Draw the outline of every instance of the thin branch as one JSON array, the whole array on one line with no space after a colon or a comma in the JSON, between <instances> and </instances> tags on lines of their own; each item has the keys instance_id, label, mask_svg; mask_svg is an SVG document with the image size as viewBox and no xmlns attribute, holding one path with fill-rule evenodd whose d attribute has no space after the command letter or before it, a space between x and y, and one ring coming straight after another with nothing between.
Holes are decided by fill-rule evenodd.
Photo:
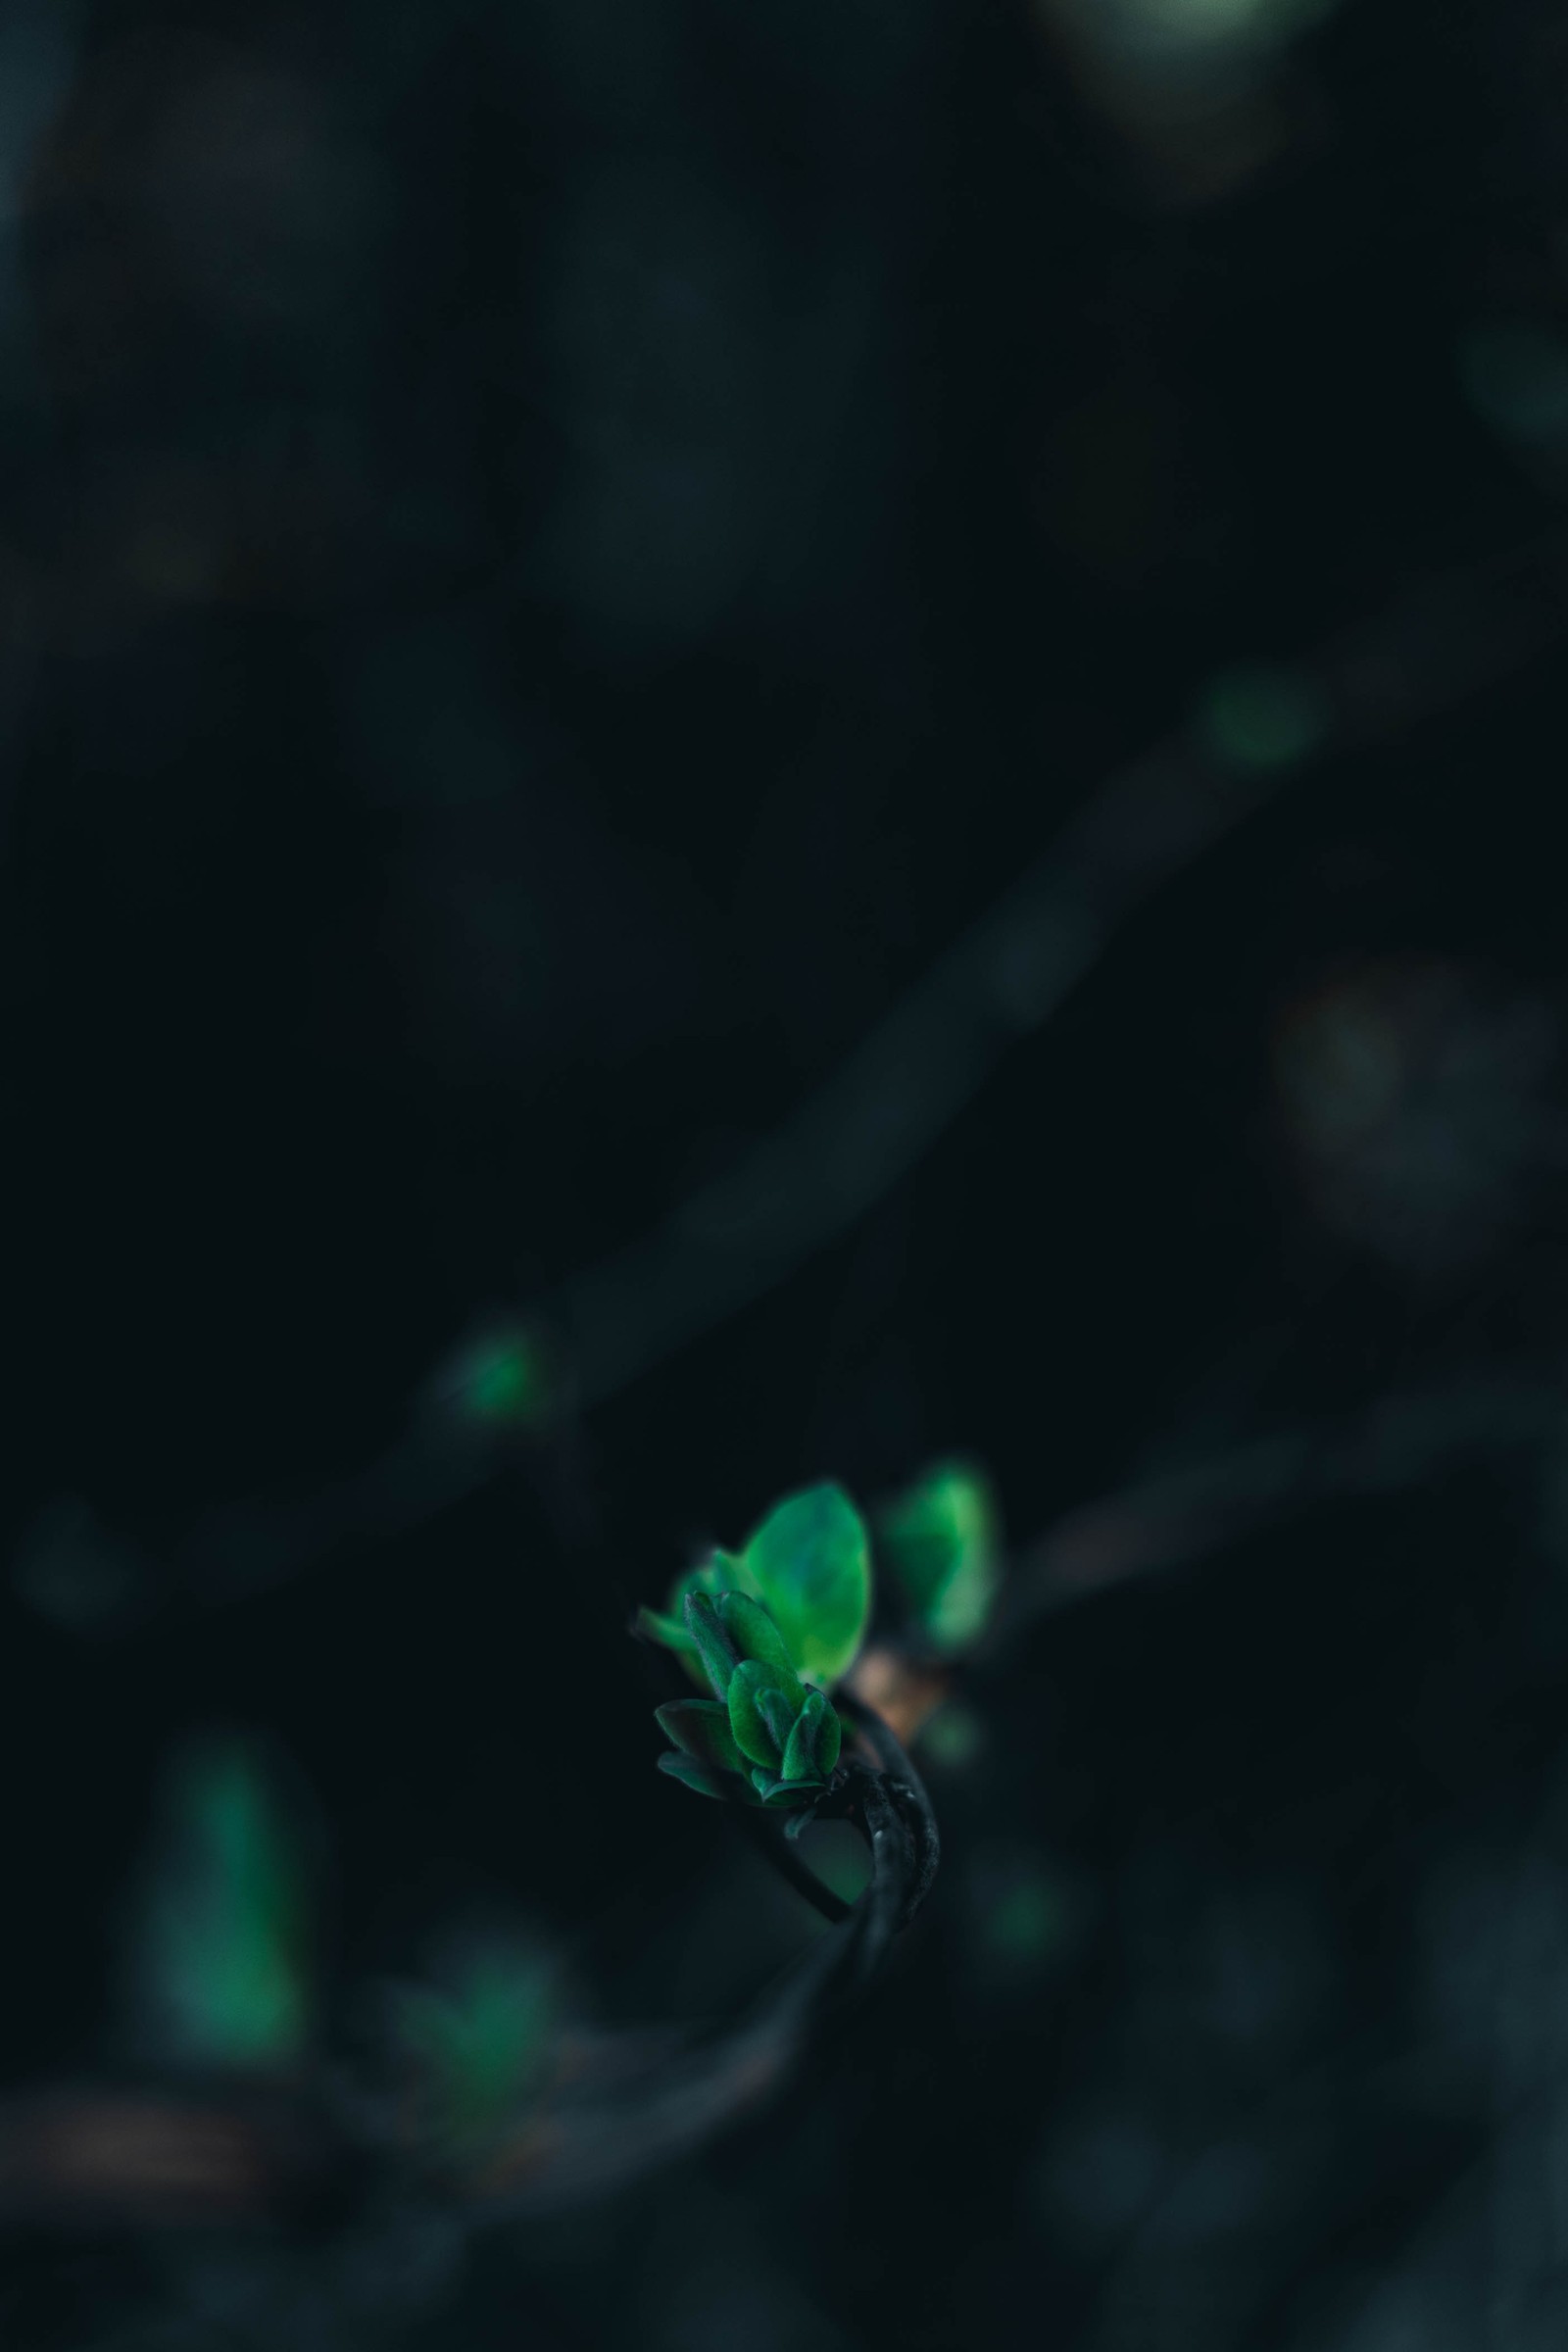
<instances>
[{"instance_id":1,"label":"thin branch","mask_svg":"<svg viewBox=\"0 0 1568 2352\"><path fill-rule=\"evenodd\" d=\"M836 1926L849 1917L853 1907L816 1877L770 1820L737 1797L731 1801L731 1810L738 1827L770 1866L829 1923Z\"/></svg>"},{"instance_id":2,"label":"thin branch","mask_svg":"<svg viewBox=\"0 0 1568 2352\"><path fill-rule=\"evenodd\" d=\"M1283 1430L1138 1484L1068 1513L1021 1555L976 1663L1004 1660L1016 1639L1036 1620L1132 1580L1174 1568L1324 1500L1399 1493L1461 1462L1537 1449L1564 1438L1563 1388L1548 1375L1477 1378L1390 1395L1340 1420Z\"/></svg>"},{"instance_id":3,"label":"thin branch","mask_svg":"<svg viewBox=\"0 0 1568 2352\"><path fill-rule=\"evenodd\" d=\"M162 2091L60 2091L0 2109L0 2213L22 2213L34 2222L96 2220L143 2227L340 2206L346 2217L373 2199L389 2178L422 2180L430 2196L472 2225L501 2216L559 2210L613 2193L742 2122L777 2093L850 2004L867 1994L887 1971L934 1869L935 1821L915 1829L929 1803L898 1740L857 1705L857 1724L876 1748L878 1766L852 1757L845 1776L846 1808L871 1848L871 1879L859 1899L776 1983L741 2023L674 2048L633 2031L607 2037L600 2050L560 2078L509 2141L480 2164L458 2169L444 2150L408 2145L347 2095L324 2108L314 2084L274 2092L268 2102L219 2087L200 2097Z\"/></svg>"},{"instance_id":4,"label":"thin branch","mask_svg":"<svg viewBox=\"0 0 1568 2352\"><path fill-rule=\"evenodd\" d=\"M695 1193L662 1228L566 1283L529 1311L560 1353L569 1411L594 1407L754 1301L858 1222L920 1158L1016 1044L1053 1014L1142 906L1249 815L1328 759L1389 740L1454 708L1560 642L1568 628L1568 550L1559 536L1421 588L1299 663L1296 673L1325 719L1312 757L1272 767L1228 762L1183 732L1104 784L1001 901L962 935L824 1085L724 1175ZM129 1579L154 1605L171 1588L218 1600L277 1583L334 1553L362 1545L483 1488L510 1446L459 1441L424 1418L381 1457L327 1487L286 1498L256 1496L195 1521L162 1560ZM451 1390L451 1357L424 1389Z\"/></svg>"}]
</instances>

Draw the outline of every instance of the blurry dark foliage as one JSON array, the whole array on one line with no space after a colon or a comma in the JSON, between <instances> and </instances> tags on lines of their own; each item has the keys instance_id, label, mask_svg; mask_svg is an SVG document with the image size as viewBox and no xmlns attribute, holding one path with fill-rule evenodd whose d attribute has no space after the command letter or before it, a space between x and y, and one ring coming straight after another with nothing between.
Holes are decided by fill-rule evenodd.
<instances>
[{"instance_id":1,"label":"blurry dark foliage","mask_svg":"<svg viewBox=\"0 0 1568 2352\"><path fill-rule=\"evenodd\" d=\"M0 15L0 698L6 1198L5 2082L147 2082L171 2057L127 2026L129 1925L172 1759L237 1728L284 1759L310 1829L320 2035L340 2053L374 2039L374 1988L439 1970L443 1936L543 1936L600 2023L676 2021L740 2003L799 1947L804 1916L709 1808L665 1782L626 1610L794 1485L831 1475L873 1502L955 1450L987 1463L1017 1551L1082 1505L1197 1477L1200 1529L1108 1539L1082 1597L998 1637L928 1761L949 1854L928 1927L898 1974L764 2120L611 2205L467 2239L420 2202L305 2230L26 2213L5 2239L0 2338L19 2352L583 2348L601 2351L1546 2352L1568 2340L1568 1444L1563 797L1568 443L1568 33L1547 0L1269 8L1264 0L409 0L200 9L134 0L10 0ZM1487 625L1489 583L1523 562L1518 654L1380 740L1324 745L1102 943L1054 1018L1021 1033L905 1176L724 1317L542 1435L484 1453L411 1435L449 1351L635 1247L791 1117L1124 765L1200 722L1213 680L1404 615L1380 661L1425 678ZM1388 1394L1413 1397L1393 1455L1314 1475ZM244 2151L219 2133L210 2167L243 2200Z\"/></svg>"}]
</instances>

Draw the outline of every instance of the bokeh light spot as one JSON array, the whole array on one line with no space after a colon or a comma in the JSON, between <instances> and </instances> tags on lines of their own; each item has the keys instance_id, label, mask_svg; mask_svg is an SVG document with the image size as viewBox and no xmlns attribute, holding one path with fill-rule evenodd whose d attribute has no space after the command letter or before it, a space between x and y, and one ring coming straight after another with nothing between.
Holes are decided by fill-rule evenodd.
<instances>
[{"instance_id":1,"label":"bokeh light spot","mask_svg":"<svg viewBox=\"0 0 1568 2352\"><path fill-rule=\"evenodd\" d=\"M1476 325L1461 341L1458 357L1460 378L1470 402L1487 422L1508 438L1535 445L1549 445L1568 436L1568 337L1539 323L1522 320Z\"/></svg>"},{"instance_id":2,"label":"bokeh light spot","mask_svg":"<svg viewBox=\"0 0 1568 2352\"><path fill-rule=\"evenodd\" d=\"M1270 769L1294 764L1317 749L1327 730L1327 715L1321 696L1310 680L1282 667L1234 667L1213 678L1203 698L1200 715L1200 733L1210 752L1227 765L1238 768Z\"/></svg>"}]
</instances>

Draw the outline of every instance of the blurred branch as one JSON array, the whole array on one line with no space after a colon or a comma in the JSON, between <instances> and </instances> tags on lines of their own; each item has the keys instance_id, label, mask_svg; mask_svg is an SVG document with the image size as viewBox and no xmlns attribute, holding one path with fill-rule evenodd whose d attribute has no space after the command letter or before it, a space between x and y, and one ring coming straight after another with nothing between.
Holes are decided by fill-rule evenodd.
<instances>
[{"instance_id":1,"label":"blurred branch","mask_svg":"<svg viewBox=\"0 0 1568 2352\"><path fill-rule=\"evenodd\" d=\"M596 1404L753 1301L848 1229L908 1170L972 1099L1014 1043L1053 1015L1139 906L1311 763L1402 734L1517 668L1568 631L1563 572L1568 550L1554 538L1519 557L1432 583L1324 649L1290 677L1321 729L1309 756L1248 763L1184 734L1105 783L993 909L975 923L872 1032L835 1076L728 1173L693 1195L662 1230L571 1281L542 1308L546 1327L559 1333L580 1405Z\"/></svg>"},{"instance_id":2,"label":"blurred branch","mask_svg":"<svg viewBox=\"0 0 1568 2352\"><path fill-rule=\"evenodd\" d=\"M1427 723L1525 664L1568 632L1564 544L1555 536L1528 550L1421 587L1288 673L1296 701L1314 714L1315 740L1280 757L1246 759L1185 732L1102 785L1044 855L871 1032L846 1064L725 1175L701 1189L656 1233L569 1280L528 1317L563 1367L556 1417L597 1405L752 1303L849 1229L909 1170L969 1102L1017 1041L1040 1028L1107 949L1120 927L1156 892L1307 769ZM295 1497L256 1496L195 1520L158 1566L141 1567L114 1622L132 1623L170 1588L219 1601L276 1583L336 1552L378 1540L483 1488L529 1429L480 1431L465 1424L451 1367L470 1352L461 1348L426 1384L446 1401L376 1461Z\"/></svg>"},{"instance_id":3,"label":"blurred branch","mask_svg":"<svg viewBox=\"0 0 1568 2352\"><path fill-rule=\"evenodd\" d=\"M1548 1379L1480 1378L1389 1396L1341 1420L1284 1431L1155 1478L1070 1512L1021 1556L978 1658L997 1659L1035 1619L1137 1578L1176 1567L1323 1500L1399 1493L1450 1465L1568 1438L1568 1392Z\"/></svg>"},{"instance_id":4,"label":"blurred branch","mask_svg":"<svg viewBox=\"0 0 1568 2352\"><path fill-rule=\"evenodd\" d=\"M0 2108L0 2215L39 2222L193 2225L254 2215L352 2211L393 2180L423 2180L431 2197L476 2223L500 2215L551 2211L615 2192L730 2129L774 2095L835 2022L884 1977L936 1869L936 1829L918 1777L893 1735L858 1707L855 1716L876 1761L851 1760L844 1807L871 1849L871 1879L858 1902L785 1973L742 2024L674 2048L632 2031L610 2036L558 2075L519 2129L479 2162L458 2167L446 2151L417 2146L352 2097L324 2098L311 2085L262 2101L247 2091L53 2090Z\"/></svg>"},{"instance_id":5,"label":"blurred branch","mask_svg":"<svg viewBox=\"0 0 1568 2352\"><path fill-rule=\"evenodd\" d=\"M851 1915L852 1906L835 1893L808 1868L782 1835L775 1823L736 1797L729 1800L731 1815L746 1838L775 1871L831 1925L838 1925ZM841 1698L840 1712L850 1711Z\"/></svg>"}]
</instances>

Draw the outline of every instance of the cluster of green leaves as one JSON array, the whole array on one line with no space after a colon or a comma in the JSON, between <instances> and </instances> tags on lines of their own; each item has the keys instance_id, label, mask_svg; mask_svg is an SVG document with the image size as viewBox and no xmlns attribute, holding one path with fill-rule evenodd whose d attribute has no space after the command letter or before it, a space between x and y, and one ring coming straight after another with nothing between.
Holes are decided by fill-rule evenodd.
<instances>
[{"instance_id":1,"label":"cluster of green leaves","mask_svg":"<svg viewBox=\"0 0 1568 2352\"><path fill-rule=\"evenodd\" d=\"M864 1641L872 1606L871 1553L865 1524L842 1488L824 1483L786 1498L769 1511L739 1552L717 1551L676 1581L666 1610L641 1609L640 1630L679 1655L699 1686L716 1696L662 1706L658 1717L674 1749L659 1759L662 1768L707 1795L735 1794L793 1815L787 1827L796 1835L826 1792L841 1751L842 1725L825 1693L850 1672ZM989 1486L971 1464L951 1461L936 1466L878 1516L879 1543L905 1613L927 1647L949 1657L973 1644L989 1620L1001 1579L998 1520Z\"/></svg>"},{"instance_id":2,"label":"cluster of green leaves","mask_svg":"<svg viewBox=\"0 0 1568 2352\"><path fill-rule=\"evenodd\" d=\"M715 1550L710 1559L677 1579L666 1613L644 1608L639 1614L643 1632L679 1653L700 1685L708 1680L698 1642L684 1615L685 1603L695 1593L713 1599L725 1592L746 1595L760 1604L774 1623L796 1674L829 1688L848 1672L863 1642L871 1607L871 1569L866 1529L851 1500L837 1485L823 1484L782 1500L766 1516L738 1554Z\"/></svg>"},{"instance_id":3,"label":"cluster of green leaves","mask_svg":"<svg viewBox=\"0 0 1568 2352\"><path fill-rule=\"evenodd\" d=\"M825 1692L802 1682L780 1630L766 1608L750 1594L731 1590L712 1597L702 1592L688 1592L684 1605L685 1625L715 1697L669 1702L655 1712L673 1747L660 1758L661 1767L703 1794L721 1798L728 1792L768 1809L789 1812L788 1834L798 1835L831 1788L842 1745L843 1727Z\"/></svg>"}]
</instances>

